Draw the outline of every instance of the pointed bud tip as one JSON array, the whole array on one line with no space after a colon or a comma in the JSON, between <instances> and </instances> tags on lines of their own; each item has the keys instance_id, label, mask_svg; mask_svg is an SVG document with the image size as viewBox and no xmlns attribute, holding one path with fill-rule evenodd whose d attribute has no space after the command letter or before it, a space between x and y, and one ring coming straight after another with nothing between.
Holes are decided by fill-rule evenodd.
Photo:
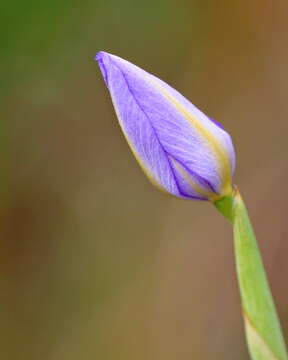
<instances>
[{"instance_id":1,"label":"pointed bud tip","mask_svg":"<svg viewBox=\"0 0 288 360\"><path fill-rule=\"evenodd\" d=\"M101 51L99 51L94 58L95 62L96 60L97 62L102 60L104 55L105 55L105 52Z\"/></svg>"},{"instance_id":2,"label":"pointed bud tip","mask_svg":"<svg viewBox=\"0 0 288 360\"><path fill-rule=\"evenodd\" d=\"M97 61L103 76L105 82L108 87L108 80L106 68L105 63L105 58L108 59L106 58L110 55L109 54L103 51L99 51L94 58L95 61Z\"/></svg>"},{"instance_id":3,"label":"pointed bud tip","mask_svg":"<svg viewBox=\"0 0 288 360\"><path fill-rule=\"evenodd\" d=\"M99 62L103 62L105 59L110 58L113 56L113 55L107 52L103 51L99 51L94 58L95 61Z\"/></svg>"}]
</instances>

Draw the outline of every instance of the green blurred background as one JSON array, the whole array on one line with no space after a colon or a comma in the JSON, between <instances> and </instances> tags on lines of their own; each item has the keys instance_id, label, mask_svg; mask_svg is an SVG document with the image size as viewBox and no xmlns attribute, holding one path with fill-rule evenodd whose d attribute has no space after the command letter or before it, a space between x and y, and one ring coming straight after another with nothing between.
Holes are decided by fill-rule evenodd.
<instances>
[{"instance_id":1,"label":"green blurred background","mask_svg":"<svg viewBox=\"0 0 288 360\"><path fill-rule=\"evenodd\" d=\"M286 336L288 338L287 179L288 171L287 150L288 5L287 1L253 0L236 1L170 0L18 1L0 4L1 124L1 148L0 305L0 354L5 360L93 360L158 360L219 359L248 360L244 337L234 265L231 228L209 204L177 200L155 190L146 180L131 154L119 129L109 96L93 57L99 49L111 52L129 60L167 81L208 114L222 123L233 136L238 155L236 182L241 188L251 213Z\"/></svg>"}]
</instances>

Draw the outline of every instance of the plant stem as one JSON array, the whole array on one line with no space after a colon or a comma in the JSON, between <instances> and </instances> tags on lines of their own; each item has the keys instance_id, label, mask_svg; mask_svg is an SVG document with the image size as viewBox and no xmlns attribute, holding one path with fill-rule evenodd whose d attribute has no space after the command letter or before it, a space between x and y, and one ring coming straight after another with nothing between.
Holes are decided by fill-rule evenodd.
<instances>
[{"instance_id":1,"label":"plant stem","mask_svg":"<svg viewBox=\"0 0 288 360\"><path fill-rule=\"evenodd\" d=\"M237 273L241 297L243 317L245 325L246 337L251 357L254 360L287 360L287 354L280 324L270 290L265 271L257 243L248 215L245 205L237 188L232 197L228 197L221 200L214 204L220 212L232 223L234 232L234 242Z\"/></svg>"}]
</instances>

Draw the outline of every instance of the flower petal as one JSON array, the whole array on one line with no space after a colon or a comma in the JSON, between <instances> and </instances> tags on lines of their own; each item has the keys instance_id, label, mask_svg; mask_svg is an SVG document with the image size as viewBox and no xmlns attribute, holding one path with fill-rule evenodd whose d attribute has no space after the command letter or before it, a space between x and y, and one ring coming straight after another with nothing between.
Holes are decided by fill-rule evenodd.
<instances>
[{"instance_id":1,"label":"flower petal","mask_svg":"<svg viewBox=\"0 0 288 360\"><path fill-rule=\"evenodd\" d=\"M218 126L179 93L161 80L130 63L116 56L101 52L96 55L104 78L110 92L119 121L132 151L151 180L165 190L177 196L201 199L210 199L230 190L231 180L235 165L235 156L230 137L222 128Z\"/></svg>"}]
</instances>

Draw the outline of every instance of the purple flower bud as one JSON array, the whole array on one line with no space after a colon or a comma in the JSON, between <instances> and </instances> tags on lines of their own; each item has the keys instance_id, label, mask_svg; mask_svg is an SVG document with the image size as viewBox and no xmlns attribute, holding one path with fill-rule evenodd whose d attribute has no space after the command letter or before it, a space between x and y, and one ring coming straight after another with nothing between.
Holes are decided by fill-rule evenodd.
<instances>
[{"instance_id":1,"label":"purple flower bud","mask_svg":"<svg viewBox=\"0 0 288 360\"><path fill-rule=\"evenodd\" d=\"M209 118L174 89L158 78L121 58L104 52L99 52L96 57L106 84L109 90L119 122L129 145L136 158L151 181L161 189L178 197L214 201L232 193L232 178L235 167L235 153L229 134L216 122Z\"/></svg>"}]
</instances>

